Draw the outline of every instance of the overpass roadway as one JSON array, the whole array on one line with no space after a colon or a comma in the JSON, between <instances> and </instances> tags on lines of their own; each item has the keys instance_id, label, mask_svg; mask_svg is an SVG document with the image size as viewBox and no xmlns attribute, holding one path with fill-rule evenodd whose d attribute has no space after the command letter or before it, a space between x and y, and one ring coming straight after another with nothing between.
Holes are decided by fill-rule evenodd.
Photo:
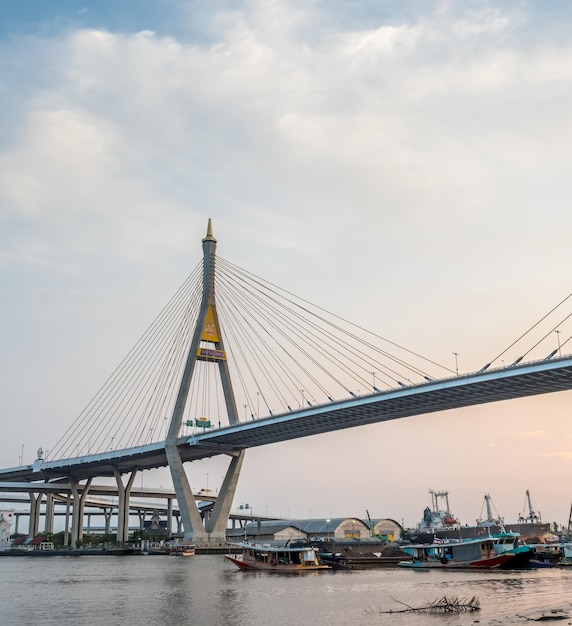
<instances>
[{"instance_id":1,"label":"overpass roadway","mask_svg":"<svg viewBox=\"0 0 572 626\"><path fill-rule=\"evenodd\" d=\"M244 449L350 428L418 415L482 404L568 390L572 390L572 355L561 358L532 362L504 368L481 371L473 374L431 381L425 383L329 403L213 430L179 439L178 448L183 461L192 461L224 454L233 455ZM77 480L93 477L114 476L114 467L122 474L166 466L167 460L163 442L61 460L36 461L32 464L0 470L0 481L44 481L65 480L72 476Z\"/></svg>"}]
</instances>

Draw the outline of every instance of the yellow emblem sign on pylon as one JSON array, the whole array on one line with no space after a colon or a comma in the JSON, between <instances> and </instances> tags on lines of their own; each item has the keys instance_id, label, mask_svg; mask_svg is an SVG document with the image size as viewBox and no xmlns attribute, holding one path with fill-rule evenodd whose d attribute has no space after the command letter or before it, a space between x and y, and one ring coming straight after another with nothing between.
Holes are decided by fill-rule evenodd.
<instances>
[{"instance_id":1,"label":"yellow emblem sign on pylon","mask_svg":"<svg viewBox=\"0 0 572 626\"><path fill-rule=\"evenodd\" d=\"M214 311L212 305L209 305L206 313L201 340L215 343L219 343L219 335L215 319Z\"/></svg>"}]
</instances>

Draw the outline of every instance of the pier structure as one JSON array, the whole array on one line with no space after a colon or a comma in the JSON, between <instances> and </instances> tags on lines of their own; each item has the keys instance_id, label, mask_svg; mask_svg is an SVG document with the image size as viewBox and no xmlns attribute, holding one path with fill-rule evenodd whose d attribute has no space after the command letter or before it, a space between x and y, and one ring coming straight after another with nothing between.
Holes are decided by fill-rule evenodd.
<instances>
[{"instance_id":1,"label":"pier structure","mask_svg":"<svg viewBox=\"0 0 572 626\"><path fill-rule=\"evenodd\" d=\"M123 513L119 505L119 495L116 488L111 485L94 485L88 494L82 495L83 485L78 486L79 497L83 500L81 537L92 528L92 518L103 518L104 523L103 532L108 535L118 533L123 522L128 533L133 529L133 517L137 518L139 530L143 530L148 517L158 513L169 535L183 536L183 523L176 494L173 489L133 487L128 504L127 521L123 519ZM36 505L31 506L32 498L22 494L32 488L28 485L20 483L0 483L0 492L4 503L12 506L0 511L0 531L10 525L12 533L33 536L55 532L55 517L65 517L62 528L61 522L58 526L66 538L65 545L72 545L72 528L73 502L70 485L59 485L57 494L54 485L48 486L44 492L31 492ZM243 510L238 507L236 511L229 513L228 530L236 530L251 522L274 520L280 519L275 516L255 512L249 507ZM199 490L194 496L204 524L216 506L217 495Z\"/></svg>"}]
</instances>

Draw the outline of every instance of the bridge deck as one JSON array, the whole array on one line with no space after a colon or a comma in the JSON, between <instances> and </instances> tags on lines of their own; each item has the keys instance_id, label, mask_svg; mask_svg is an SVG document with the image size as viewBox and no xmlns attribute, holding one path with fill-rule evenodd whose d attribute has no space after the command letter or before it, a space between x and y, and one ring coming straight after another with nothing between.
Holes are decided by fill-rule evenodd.
<instances>
[{"instance_id":1,"label":"bridge deck","mask_svg":"<svg viewBox=\"0 0 572 626\"><path fill-rule=\"evenodd\" d=\"M572 356L547 361L535 362L512 367L430 382L423 384L331 403L210 431L202 434L180 439L179 448L183 461L191 461L226 454L232 455L240 450L313 435L412 416L494 402L568 390L572 390ZM58 479L73 475L79 480L91 476L113 476L114 466L122 473L165 466L167 461L162 442L135 448L111 451L106 453L63 460L36 462L32 465L0 470L0 480L9 481L14 480L29 481Z\"/></svg>"}]
</instances>

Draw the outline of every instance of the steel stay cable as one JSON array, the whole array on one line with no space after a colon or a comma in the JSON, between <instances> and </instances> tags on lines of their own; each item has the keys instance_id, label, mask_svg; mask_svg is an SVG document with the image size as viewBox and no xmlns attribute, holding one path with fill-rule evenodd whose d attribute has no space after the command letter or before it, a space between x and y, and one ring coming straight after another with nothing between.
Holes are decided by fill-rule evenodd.
<instances>
[{"instance_id":1,"label":"steel stay cable","mask_svg":"<svg viewBox=\"0 0 572 626\"><path fill-rule=\"evenodd\" d=\"M250 359L244 358L243 362L244 362L257 388L260 388L260 384L258 383L252 367L251 366L251 362L254 361L260 366L260 363L256 355L256 351L250 351ZM246 344L244 342L239 342L239 347ZM242 347L241 350L242 353Z\"/></svg>"},{"instance_id":2,"label":"steel stay cable","mask_svg":"<svg viewBox=\"0 0 572 626\"><path fill-rule=\"evenodd\" d=\"M239 267L220 257L216 257L228 266L239 272L250 276L252 280L260 281L269 285L280 291L300 300L313 307L360 330L368 333L404 351L445 370L454 373L451 369L423 356L396 343L376 333L337 315L296 295L289 291L280 287L269 281L267 281Z\"/></svg>"},{"instance_id":3,"label":"steel stay cable","mask_svg":"<svg viewBox=\"0 0 572 626\"><path fill-rule=\"evenodd\" d=\"M266 351L272 354L270 346L263 340L257 332L250 328L251 332L246 332L243 323L248 325L248 321L242 313L240 317L234 316L235 323L232 325L239 328L243 339L242 341L237 340L245 365L250 372L257 387L263 396L263 400L270 412L270 406L262 385L256 381L256 376L250 365L250 361L256 361L260 369L264 374L264 378L271 389L273 389L276 398L281 400L283 405L288 402L281 391L277 387L273 379L266 374L266 370L262 365L258 357L261 353L265 358L266 363L271 367L274 372L278 374L278 371L268 358L267 354L254 348L249 349L250 358L246 358L241 346L253 346L252 339L252 333L254 333L262 344L269 349ZM230 299L231 305L228 309L234 309L235 313L240 312L232 297ZM253 405L253 399L248 392L249 405ZM286 388L283 377L280 376L284 387ZM276 358L273 360L278 363Z\"/></svg>"},{"instance_id":4,"label":"steel stay cable","mask_svg":"<svg viewBox=\"0 0 572 626\"><path fill-rule=\"evenodd\" d=\"M267 348L267 352L262 354L266 359L269 364L268 353L271 355L275 353L267 342L257 333L252 329L255 333L261 344ZM235 303L239 299L236 294L229 298L231 303L231 307L235 308L238 314L239 310ZM251 339L251 334L243 330L243 336L245 337L245 341L250 343ZM248 321L244 315L240 315L243 322L240 322L241 326L245 322L248 326ZM258 355L259 351L255 350L250 350L251 354ZM282 364L282 361L277 360L276 355L274 361ZM272 365L273 371L277 371L275 367ZM283 401L287 401L286 400L283 396Z\"/></svg>"},{"instance_id":5,"label":"steel stay cable","mask_svg":"<svg viewBox=\"0 0 572 626\"><path fill-rule=\"evenodd\" d=\"M252 406L253 402L252 397L251 399L239 362L235 355L234 359L235 369L240 377L243 388L243 392L248 401L247 405ZM243 342L235 341L242 358L240 362L244 363L248 361L242 349ZM276 394L278 399L281 399L284 407L288 407L288 402L280 389L278 394ZM288 370L285 372L291 383L295 384L293 380L289 376ZM281 381L285 390L288 386L284 383L284 379L280 376ZM223 310L220 314L224 317L227 313ZM229 324L230 329L234 328L235 325ZM228 348L232 351L233 356L234 354L232 348Z\"/></svg>"},{"instance_id":6,"label":"steel stay cable","mask_svg":"<svg viewBox=\"0 0 572 626\"><path fill-rule=\"evenodd\" d=\"M333 354L325 349L325 345L323 341L314 342L314 339L321 339L311 330L307 330L300 324L293 325L290 319L279 310L273 307L272 309L282 320L289 324L291 329L298 333L302 333L302 336L312 344L318 352L328 357L339 366L340 362ZM344 352L335 346L330 345L338 354L350 360L358 368L365 373L369 373L371 370L366 369L363 362L354 359L347 356L355 353L355 346L343 341L326 331L326 333L337 342L338 346L345 347L348 349L348 353ZM343 368L347 376L348 374L354 381L362 384L369 385L364 376L359 376L355 369L351 369L345 364ZM309 320L300 316L297 312L290 309L296 318L303 320L305 324L309 324L311 328L318 328L324 335L324 329ZM327 371L314 359L314 361L322 370L327 375L333 378L331 369ZM377 369L386 369L388 368L380 363L375 362ZM336 382L342 389L347 388L346 384L342 384L338 379ZM322 388L322 392L329 396L333 395ZM258 298L258 301L266 303L268 301ZM401 374L395 372L401 378L405 377ZM371 368L373 362L371 359L369 362ZM364 353L363 357L371 358ZM291 338L287 335L288 341ZM394 379L396 383L399 380ZM297 349L300 346L296 345Z\"/></svg>"},{"instance_id":7,"label":"steel stay cable","mask_svg":"<svg viewBox=\"0 0 572 626\"><path fill-rule=\"evenodd\" d=\"M165 353L165 357L162 369L156 376L154 390L148 397L148 405L156 398L162 396L166 388L172 391L173 387L172 383L176 374L180 373L181 366L185 353L185 348L188 344L188 340L190 332L190 325L187 320L182 320L179 325L179 331L178 336L174 337L169 351ZM149 416L145 421L141 420L139 426L140 435L134 439L136 444L140 442L143 435L151 428L154 432L158 426L159 414L160 413L156 412L154 419L151 414L151 409L149 406L149 410L143 412ZM146 387L150 385L151 381L147 379Z\"/></svg>"},{"instance_id":8,"label":"steel stay cable","mask_svg":"<svg viewBox=\"0 0 572 626\"><path fill-rule=\"evenodd\" d=\"M271 376L266 376L265 378L270 387L271 387L278 398L281 398L283 403L286 403L287 401ZM270 360L267 353L261 353L266 362L275 374L279 375L279 372ZM251 335L242 329L241 333L245 340L239 343L242 343L252 345L251 340ZM242 323L235 315L236 325L240 328L242 328ZM269 346L261 338L261 343L268 348L268 352L273 353ZM252 349L248 352L252 355L258 355L259 351ZM234 305L234 301L231 296L231 305L229 308L229 313ZM265 398L266 405L269 408L267 399ZM225 288L223 285L222 290L224 294ZM280 377L283 383L284 378ZM274 362L278 362L276 358ZM265 371L264 367L261 371ZM261 384L256 386L261 387ZM244 359L249 361L251 359Z\"/></svg>"},{"instance_id":9,"label":"steel stay cable","mask_svg":"<svg viewBox=\"0 0 572 626\"><path fill-rule=\"evenodd\" d=\"M572 296L572 292L567 296L527 330L496 357L489 362L489 366L496 361L502 356L511 348L523 338L550 315Z\"/></svg>"},{"instance_id":10,"label":"steel stay cable","mask_svg":"<svg viewBox=\"0 0 572 626\"><path fill-rule=\"evenodd\" d=\"M335 379L330 371L326 371L316 360L309 356L307 352L300 345L293 341L291 335L287 332L288 328L279 327L274 320L266 315L265 311L256 306L258 312L268 323L271 326L293 346L299 353L304 354L316 365L326 373L330 378ZM294 358L292 352L284 347L284 345L277 341L276 337L270 334L267 327L260 324L259 325L283 351L300 369L302 367L301 363ZM244 321L251 327L252 332L256 333L260 341L271 350L269 346L255 330L250 322L250 317ZM314 378L315 383L325 395L328 395L328 391ZM242 292L235 292L234 299L239 300L242 296ZM344 388L344 385L337 381L341 388ZM319 350L321 346L316 346Z\"/></svg>"},{"instance_id":11,"label":"steel stay cable","mask_svg":"<svg viewBox=\"0 0 572 626\"><path fill-rule=\"evenodd\" d=\"M121 418L121 411L127 416L132 415L135 409L134 401L141 392L141 385L147 385L149 378L148 373L153 364L152 358L156 353L164 351L165 339L165 324L163 323L158 330L164 331L160 334L156 332L152 346L152 350L147 350L144 354L139 353L131 367L129 375L122 380L115 381L116 385L112 405L113 411L110 415L115 417L107 421L107 435L117 440L117 445L124 444L121 433L130 425L127 417ZM177 319L173 315L171 326L178 326ZM137 367L142 362L144 367ZM100 410L106 409L104 404ZM147 360L143 363L144 356Z\"/></svg>"},{"instance_id":12,"label":"steel stay cable","mask_svg":"<svg viewBox=\"0 0 572 626\"><path fill-rule=\"evenodd\" d=\"M169 314L171 309L175 308L181 294L187 292L191 280L187 279L169 302L157 316L152 324L146 331L134 348L126 355L120 364L107 380L75 421L76 428L87 421L92 426L92 430L101 424L101 418L94 427L92 419L99 403L101 405L101 397L113 393L110 390L111 385L121 378L122 372L129 367L130 367L134 359L137 360L148 344L153 340L157 332L157 328L161 328L162 321ZM70 440L75 439L74 444L78 441L75 428L67 431L53 449L57 455L61 450L69 452L70 444ZM83 436L83 441L88 438L93 439L89 433ZM98 445L101 445L101 438L97 439Z\"/></svg>"},{"instance_id":13,"label":"steel stay cable","mask_svg":"<svg viewBox=\"0 0 572 626\"><path fill-rule=\"evenodd\" d=\"M291 335L288 331L288 327L279 327L266 313L267 309L263 309L257 306L256 309L261 317L262 317L293 346L301 353L303 353L303 349L296 342L292 341ZM283 344L278 343L275 336L269 334L267 327L260 324L264 331L271 336L272 340L279 344L286 353L293 359L291 352L285 348ZM338 385L343 389L344 385L333 377L331 370L327 371L319 364L314 360L312 361L319 366L329 377L333 378ZM314 344L314 347L323 354L328 355L328 353L324 350L320 344ZM328 395L328 391L322 386L321 387L322 392ZM305 336L298 333L298 337L308 339L308 335ZM234 298L238 299L238 293ZM296 327L290 327L291 331ZM283 317L281 321L285 321ZM299 325L298 328L302 328Z\"/></svg>"},{"instance_id":14,"label":"steel stay cable","mask_svg":"<svg viewBox=\"0 0 572 626\"><path fill-rule=\"evenodd\" d=\"M273 353L272 349L253 326L250 321L252 317L247 318L242 314L243 323L246 324L251 332L249 333L245 333L245 337L248 341L253 333L258 339L268 350L268 352ZM295 360L291 353L278 344L283 349L290 359L296 363L299 369L301 368L301 364ZM233 302L241 298L242 294L234 294L234 297L231 299ZM251 352L258 362L258 351L251 351ZM265 332L267 332L266 328L261 325ZM283 331L282 333L289 339L290 339ZM283 365L283 361L276 361L279 362ZM268 323L273 323L270 319ZM298 385L302 384L299 380ZM325 390L321 390L326 394ZM280 329L276 329L280 332ZM275 341L274 336L273 339Z\"/></svg>"},{"instance_id":15,"label":"steel stay cable","mask_svg":"<svg viewBox=\"0 0 572 626\"><path fill-rule=\"evenodd\" d=\"M523 358L526 356L549 336L560 326L568 319L572 317L572 313L570 313L560 322L547 333L535 344L526 352L524 354L521 358Z\"/></svg>"},{"instance_id":16,"label":"steel stay cable","mask_svg":"<svg viewBox=\"0 0 572 626\"><path fill-rule=\"evenodd\" d=\"M307 320L307 318L303 318L296 310L299 309L304 311L313 317L320 320L329 326L350 337L356 341L373 349L378 353L382 354L389 359L411 371L425 377L428 373L418 368L391 354L370 342L365 340L361 337L354 334L321 316L316 315L313 311L299 305L299 304L288 299L276 292L271 292L282 299L280 305L281 306L302 319ZM400 378L404 378L403 374L396 372L380 362L377 367L388 369L396 374ZM360 329L368 333L385 341L389 341L382 337L364 329ZM288 302L297 309L292 309L283 304L282 300ZM258 281L256 284L263 286L267 291L269 288ZM328 332L327 330L315 325L322 332ZM337 317L333 314L329 313L327 314ZM315 308L325 311L319 307ZM246 282L246 277L242 279ZM345 321L343 318L337 318ZM399 380L394 379L396 383ZM352 322L346 322L350 324ZM390 378L394 378L391 375ZM425 359L424 357L419 357ZM407 380L409 379L405 376Z\"/></svg>"}]
</instances>

